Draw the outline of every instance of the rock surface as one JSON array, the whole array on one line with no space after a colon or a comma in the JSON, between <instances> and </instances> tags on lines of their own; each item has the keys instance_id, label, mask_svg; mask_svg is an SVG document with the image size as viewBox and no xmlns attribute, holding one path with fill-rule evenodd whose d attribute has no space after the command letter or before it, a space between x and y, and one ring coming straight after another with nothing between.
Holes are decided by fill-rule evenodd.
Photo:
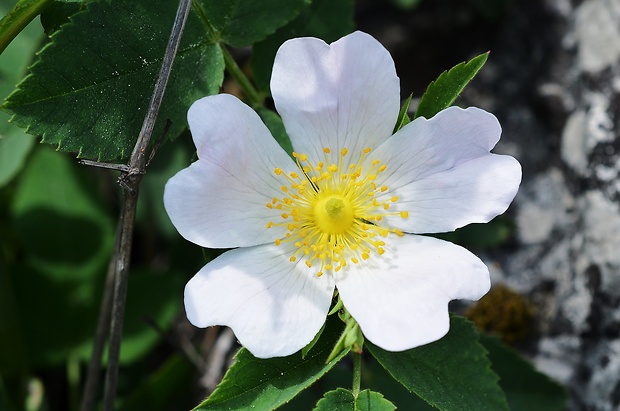
<instances>
[{"instance_id":1,"label":"rock surface","mask_svg":"<svg viewBox=\"0 0 620 411\"><path fill-rule=\"evenodd\" d=\"M511 92L497 82L516 66L531 72L517 80L513 94L513 101L489 101L489 108L497 113L504 127L504 143L497 150L514 154L524 165L524 181L512 209L518 226L514 248L497 256L501 267L496 278L531 298L536 303L538 335L530 355L538 368L570 388L570 410L620 410L620 88L620 0L589 0L574 2L549 0L517 11L526 21L535 13L547 16L548 25L530 27L522 36L530 38L530 55L540 61L512 60L513 68L503 66L509 58L520 53L508 47L498 50L495 79L482 79L497 100Z\"/></svg>"},{"instance_id":2,"label":"rock surface","mask_svg":"<svg viewBox=\"0 0 620 411\"><path fill-rule=\"evenodd\" d=\"M388 23L376 15L359 14L360 27L376 35L393 52L402 82L403 93L413 90L415 95L444 69L486 50L491 50L489 61L463 95L463 105L475 105L496 113L505 131L496 151L513 155L521 162L524 172L523 185L509 213L515 218L517 228L510 244L490 253L486 258L497 262L492 280L504 283L531 299L536 309L535 333L525 351L539 369L567 386L570 394L569 410L620 411L620 0L523 0L503 3L508 5L503 16L483 20L460 1L425 2L409 16L393 15Z\"/></svg>"}]
</instances>

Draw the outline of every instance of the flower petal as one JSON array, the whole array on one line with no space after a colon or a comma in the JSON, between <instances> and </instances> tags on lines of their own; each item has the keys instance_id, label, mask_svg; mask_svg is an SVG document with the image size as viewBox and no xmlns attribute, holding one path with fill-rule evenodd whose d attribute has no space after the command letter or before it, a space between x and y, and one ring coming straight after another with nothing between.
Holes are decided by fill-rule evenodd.
<instances>
[{"instance_id":1,"label":"flower petal","mask_svg":"<svg viewBox=\"0 0 620 411\"><path fill-rule=\"evenodd\" d=\"M286 173L297 169L295 163L278 145L258 116L253 110L231 95L221 94L200 99L192 105L188 113L188 119L193 138L198 151L199 160L172 177L165 186L164 204L170 218L180 234L188 240L204 247L221 248L248 246L267 243L284 236L285 229L280 227L265 228L268 222L278 218L277 210L270 210L265 206L273 197L280 194L281 183L274 174L274 169L280 166Z\"/></svg>"},{"instance_id":2,"label":"flower petal","mask_svg":"<svg viewBox=\"0 0 620 411\"><path fill-rule=\"evenodd\" d=\"M516 194L521 180L521 167L517 160L509 156L496 155L489 152L499 140L501 128L497 120L492 114L477 108L460 109L456 106L442 111L430 120L419 118L403 128L378 148L373 154L389 167L377 180L377 185L386 185L389 189L380 201L396 195L399 199L390 209L394 211L409 211L409 218L388 217L387 223L406 232L419 233L447 232L471 223L485 223L506 210Z\"/></svg>"},{"instance_id":3,"label":"flower petal","mask_svg":"<svg viewBox=\"0 0 620 411\"><path fill-rule=\"evenodd\" d=\"M232 328L240 342L257 357L262 358L290 355L301 349L311 341L325 321L334 290L333 280L328 276L317 277L303 264L290 263L286 248L271 244L228 251L206 265L190 280L185 289L185 305L188 321L197 326L227 325Z\"/></svg>"},{"instance_id":4,"label":"flower petal","mask_svg":"<svg viewBox=\"0 0 620 411\"><path fill-rule=\"evenodd\" d=\"M401 351L438 340L446 334L449 328L448 301L455 299L477 300L489 290L490 282L488 269L481 260L464 248L435 238L413 235L406 235L402 237L386 237L386 252L356 265L336 276L336 284L344 305L359 324L363 333L373 344L390 351Z\"/></svg>"},{"instance_id":5,"label":"flower petal","mask_svg":"<svg viewBox=\"0 0 620 411\"><path fill-rule=\"evenodd\" d=\"M391 135L399 110L399 80L395 71L394 63L388 51L375 39L363 32L355 32L329 45L316 38L298 38L287 41L279 49L275 59L271 83L271 89L277 110L281 116L296 152L307 154L314 163L325 159L322 148L328 147L336 154L344 147L348 147L350 158L357 160L365 147L374 148Z\"/></svg>"}]
</instances>

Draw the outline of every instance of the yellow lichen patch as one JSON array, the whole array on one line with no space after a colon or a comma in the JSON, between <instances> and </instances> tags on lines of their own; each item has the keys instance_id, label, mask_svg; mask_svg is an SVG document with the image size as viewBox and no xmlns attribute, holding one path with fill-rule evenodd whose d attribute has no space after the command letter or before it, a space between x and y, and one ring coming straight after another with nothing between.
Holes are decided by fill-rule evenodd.
<instances>
[{"instance_id":1,"label":"yellow lichen patch","mask_svg":"<svg viewBox=\"0 0 620 411\"><path fill-rule=\"evenodd\" d=\"M374 182L379 174L389 168L375 159L365 166L364 161L372 150L365 148L357 161L345 166L345 157L350 153L347 148L341 149L335 160L331 158L332 150L327 146L323 150L324 160L312 165L306 154L293 153L300 172L285 173L279 167L274 170L275 175L288 181L281 187L282 197L274 197L265 207L278 212L277 219L268 223L267 228L276 226L285 227L288 232L284 238L274 240L277 246L287 243L294 244L295 250L289 261L295 262L302 259L309 268L315 267L319 277L326 272L338 271L349 263L358 264L370 258L385 254L383 238L390 234L403 235L400 230L381 227L380 223L386 216L397 216L404 219L408 218L408 211L391 211L390 207L399 200L397 196L386 197L383 202L376 199L390 190L386 185L377 186Z\"/></svg>"},{"instance_id":2,"label":"yellow lichen patch","mask_svg":"<svg viewBox=\"0 0 620 411\"><path fill-rule=\"evenodd\" d=\"M505 342L510 344L524 339L528 336L531 326L534 314L534 310L533 306L525 297L513 290L503 284L499 284L491 289L482 299L468 309L465 314L469 318L483 331L498 334Z\"/></svg>"}]
</instances>

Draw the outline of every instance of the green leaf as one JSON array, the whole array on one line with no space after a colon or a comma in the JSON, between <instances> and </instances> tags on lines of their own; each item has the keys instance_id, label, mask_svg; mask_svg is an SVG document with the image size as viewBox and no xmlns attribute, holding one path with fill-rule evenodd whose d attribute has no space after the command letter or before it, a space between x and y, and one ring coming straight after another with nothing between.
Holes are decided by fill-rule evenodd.
<instances>
[{"instance_id":1,"label":"green leaf","mask_svg":"<svg viewBox=\"0 0 620 411\"><path fill-rule=\"evenodd\" d=\"M26 158L34 145L34 139L30 136L26 135L19 129L7 123L0 123L0 188L11 181L24 165Z\"/></svg>"},{"instance_id":2,"label":"green leaf","mask_svg":"<svg viewBox=\"0 0 620 411\"><path fill-rule=\"evenodd\" d=\"M71 23L63 25L51 38L51 42L41 52L29 75L6 101L3 108L15 115L11 120L31 134L43 136L43 142L54 145L61 151L78 151L80 156L107 160L128 157L140 130L162 59L177 8L175 1L118 0L113 2L100 1L88 3L86 10L71 17ZM181 45L177 55L153 135L160 136L167 118L173 122L167 137L174 138L186 128L186 112L191 103L204 95L217 93L222 82L224 65L221 49L209 41L201 23L194 13L190 13Z\"/></svg>"},{"instance_id":3,"label":"green leaf","mask_svg":"<svg viewBox=\"0 0 620 411\"><path fill-rule=\"evenodd\" d=\"M472 411L500 411L509 409L505 396L498 384L498 377L491 369L491 364L486 355L486 351L477 340L479 336L472 323L461 317L451 316L450 332L440 340L430 344L402 352L388 352L370 343L366 344L370 352L391 375L405 387L436 408L447 411Z\"/></svg>"},{"instance_id":4,"label":"green leaf","mask_svg":"<svg viewBox=\"0 0 620 411\"><path fill-rule=\"evenodd\" d=\"M102 199L97 190L97 181L81 167L64 154L55 152L47 147L41 147L33 153L17 182L10 213L9 232L13 234L21 256L19 263L10 264L8 268L20 323L29 325L22 328L24 344L33 365L64 363L71 351L85 344L92 338L97 307L97 299L114 241L114 229L111 219L102 205Z\"/></svg>"},{"instance_id":5,"label":"green leaf","mask_svg":"<svg viewBox=\"0 0 620 411\"><path fill-rule=\"evenodd\" d=\"M392 4L393 3L397 6L405 10L410 11L414 9L420 5L421 1L422 0L392 0Z\"/></svg>"},{"instance_id":6,"label":"green leaf","mask_svg":"<svg viewBox=\"0 0 620 411\"><path fill-rule=\"evenodd\" d=\"M272 410L289 401L332 368L348 351L342 352L340 356L326 364L326 360L332 347L342 330L342 322L334 317L330 317L327 322L323 334L313 349L302 359L301 353L297 353L291 356L267 359L258 359L251 355L249 351L243 348L237 353L235 362L229 369L221 382L211 396L198 406L195 410Z\"/></svg>"},{"instance_id":7,"label":"green leaf","mask_svg":"<svg viewBox=\"0 0 620 411\"><path fill-rule=\"evenodd\" d=\"M72 161L68 156L54 151L45 146L35 151L19 181L13 201L11 214L16 233L26 252L28 264L41 270L59 281L92 279L107 263L114 241L114 230L112 220L104 208L102 198L96 190L96 182L91 175L84 173L85 168Z\"/></svg>"},{"instance_id":8,"label":"green leaf","mask_svg":"<svg viewBox=\"0 0 620 411\"><path fill-rule=\"evenodd\" d=\"M533 366L513 349L503 344L497 337L482 335L481 340L482 345L489 351L489 357L492 362L492 368L500 377L500 385L506 394L510 408L516 411L520 410L537 411L561 411L566 409L567 396L563 387L545 375L535 370Z\"/></svg>"},{"instance_id":9,"label":"green leaf","mask_svg":"<svg viewBox=\"0 0 620 411\"><path fill-rule=\"evenodd\" d=\"M48 35L50 35L59 29L62 24L68 23L70 17L85 8L85 4L80 1L65 1L53 0L41 15L41 24Z\"/></svg>"},{"instance_id":10,"label":"green leaf","mask_svg":"<svg viewBox=\"0 0 620 411\"><path fill-rule=\"evenodd\" d=\"M223 42L236 47L244 47L261 40L298 15L302 8L311 2L308 0L273 0L269 1L259 0L203 0L197 4L202 12L203 19L207 20L216 33L213 34L214 40Z\"/></svg>"},{"instance_id":11,"label":"green leaf","mask_svg":"<svg viewBox=\"0 0 620 411\"><path fill-rule=\"evenodd\" d=\"M314 411L392 411L397 408L391 402L384 398L382 394L368 390L364 390L360 392L357 399L351 391L341 388L326 393L324 397L318 401L317 405Z\"/></svg>"},{"instance_id":12,"label":"green leaf","mask_svg":"<svg viewBox=\"0 0 620 411\"><path fill-rule=\"evenodd\" d=\"M29 361L24 344L22 330L23 325L19 320L16 297L14 295L12 281L12 275L5 262L3 253L0 253L0 318L3 318L0 322L0 369L2 369L2 374L6 377L14 375L22 375L29 368Z\"/></svg>"},{"instance_id":13,"label":"green leaf","mask_svg":"<svg viewBox=\"0 0 620 411\"><path fill-rule=\"evenodd\" d=\"M462 245L468 248L486 249L499 246L510 238L510 235L514 232L515 226L514 222L508 217L501 215L486 223L474 223L458 229L453 232L436 234L435 237L448 241Z\"/></svg>"},{"instance_id":14,"label":"green leaf","mask_svg":"<svg viewBox=\"0 0 620 411\"><path fill-rule=\"evenodd\" d=\"M413 94L410 94L410 95L401 108L401 109L398 116L396 124L394 128L393 133L395 133L399 130L406 125L411 122L411 121L407 113L410 106Z\"/></svg>"},{"instance_id":15,"label":"green leaf","mask_svg":"<svg viewBox=\"0 0 620 411\"><path fill-rule=\"evenodd\" d=\"M173 354L153 373L141 381L138 387L131 392L127 397L123 399L118 409L120 411L124 411L147 410L151 411L160 410L183 410L191 408L191 391L194 386L194 378L195 371L185 359L181 359L177 354Z\"/></svg>"},{"instance_id":16,"label":"green leaf","mask_svg":"<svg viewBox=\"0 0 620 411\"><path fill-rule=\"evenodd\" d=\"M442 110L452 105L453 103L467 85L484 65L488 57L489 51L476 57L467 62L460 63L448 71L443 72L435 81L431 82L421 99L415 114L415 118L422 117L429 119Z\"/></svg>"},{"instance_id":17,"label":"green leaf","mask_svg":"<svg viewBox=\"0 0 620 411\"><path fill-rule=\"evenodd\" d=\"M260 90L268 93L274 58L278 49L283 42L291 38L308 36L320 38L329 43L334 41L354 30L353 15L354 9L352 0L314 0L311 5L305 8L298 17L261 42L254 45L252 59L252 68L255 82Z\"/></svg>"},{"instance_id":18,"label":"green leaf","mask_svg":"<svg viewBox=\"0 0 620 411\"><path fill-rule=\"evenodd\" d=\"M284 127L282 120L279 115L272 111L268 109L264 108L259 108L257 112L272 134L281 147L290 155L292 155L293 150L291 142L289 137Z\"/></svg>"}]
</instances>

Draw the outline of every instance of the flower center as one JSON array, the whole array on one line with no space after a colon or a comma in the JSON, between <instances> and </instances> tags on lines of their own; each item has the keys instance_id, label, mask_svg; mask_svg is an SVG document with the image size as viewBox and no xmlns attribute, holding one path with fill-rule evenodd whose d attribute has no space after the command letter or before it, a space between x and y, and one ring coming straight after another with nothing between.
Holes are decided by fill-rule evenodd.
<instances>
[{"instance_id":1,"label":"flower center","mask_svg":"<svg viewBox=\"0 0 620 411\"><path fill-rule=\"evenodd\" d=\"M280 225L287 228L286 236L275 240L275 244L292 243L295 247L290 259L292 263L302 258L308 267L317 267L317 276L321 276L326 271L338 271L350 263L357 264L371 257L383 255L385 243L382 239L391 233L402 236L401 230L382 227L381 223L384 216L393 216L408 217L408 211L394 212L390 210L390 206L399 200L397 196L388 197L388 187L384 185L379 187L375 183L378 174L386 171L386 165L374 159L364 171L363 166L364 160L370 152L370 148L364 149L356 163L352 162L347 168L343 164L348 152L347 148L342 149L337 163L330 161L331 149L323 148L325 160L312 165L305 154L293 153L300 171L286 174L279 168L274 169L275 174L287 180L287 184L281 187L283 197L274 197L266 206L270 209L279 211L281 220L267 223L267 228Z\"/></svg>"},{"instance_id":2,"label":"flower center","mask_svg":"<svg viewBox=\"0 0 620 411\"><path fill-rule=\"evenodd\" d=\"M319 195L314 208L315 221L318 229L329 234L340 234L345 232L350 228L354 221L354 210L350 201L342 196L330 194L322 197Z\"/></svg>"}]
</instances>

